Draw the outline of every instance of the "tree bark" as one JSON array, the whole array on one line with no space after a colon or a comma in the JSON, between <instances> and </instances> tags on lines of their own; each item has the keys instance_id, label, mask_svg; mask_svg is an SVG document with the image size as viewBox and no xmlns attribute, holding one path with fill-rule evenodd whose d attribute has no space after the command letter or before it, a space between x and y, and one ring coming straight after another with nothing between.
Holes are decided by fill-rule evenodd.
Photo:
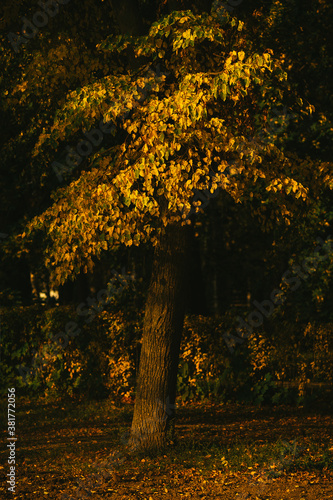
<instances>
[{"instance_id":1,"label":"tree bark","mask_svg":"<svg viewBox=\"0 0 333 500\"><path fill-rule=\"evenodd\" d=\"M146 304L140 361L135 404L129 443L131 450L144 451L161 450L173 440L177 375L181 336L184 320L188 278L187 258L189 237L189 227L168 226L155 250L153 264L151 281Z\"/></svg>"},{"instance_id":2,"label":"tree bark","mask_svg":"<svg viewBox=\"0 0 333 500\"><path fill-rule=\"evenodd\" d=\"M189 314L201 315L205 316L208 315L208 310L206 296L205 283L202 270L202 257L200 249L199 240L195 235L194 224L189 226L190 234L190 243L189 274L189 288L188 301L186 311Z\"/></svg>"}]
</instances>

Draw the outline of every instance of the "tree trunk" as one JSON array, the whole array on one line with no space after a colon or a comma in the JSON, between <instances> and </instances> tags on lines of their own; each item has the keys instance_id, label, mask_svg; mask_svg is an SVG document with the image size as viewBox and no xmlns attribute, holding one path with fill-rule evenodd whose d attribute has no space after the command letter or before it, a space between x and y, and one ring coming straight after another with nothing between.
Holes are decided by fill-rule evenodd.
<instances>
[{"instance_id":1,"label":"tree trunk","mask_svg":"<svg viewBox=\"0 0 333 500\"><path fill-rule=\"evenodd\" d=\"M190 232L190 243L189 274L189 288L188 301L186 311L189 314L201 315L206 316L208 312L206 296L205 283L202 270L202 258L199 241L199 238L195 236L194 224L189 227Z\"/></svg>"},{"instance_id":2,"label":"tree trunk","mask_svg":"<svg viewBox=\"0 0 333 500\"><path fill-rule=\"evenodd\" d=\"M138 0L123 0L120 2L117 0L111 0L111 4L113 9L114 16L118 25L119 29L122 34L133 35L141 35L145 34L146 29L144 26L143 21L140 10Z\"/></svg>"},{"instance_id":3,"label":"tree trunk","mask_svg":"<svg viewBox=\"0 0 333 500\"><path fill-rule=\"evenodd\" d=\"M184 320L188 278L187 256L189 236L189 227L169 226L156 249L154 255L152 274L145 311L144 326L135 404L129 444L132 450L149 451L163 449L173 438L177 376L181 336Z\"/></svg>"}]
</instances>

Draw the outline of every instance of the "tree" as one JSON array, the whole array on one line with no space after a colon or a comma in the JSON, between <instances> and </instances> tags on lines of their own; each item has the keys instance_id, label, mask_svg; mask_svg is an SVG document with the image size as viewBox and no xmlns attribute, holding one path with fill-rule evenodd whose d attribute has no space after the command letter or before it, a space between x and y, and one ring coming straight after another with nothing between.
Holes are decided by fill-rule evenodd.
<instances>
[{"instance_id":1,"label":"tree","mask_svg":"<svg viewBox=\"0 0 333 500\"><path fill-rule=\"evenodd\" d=\"M152 277L146 306L141 356L130 444L139 449L159 449L167 444L174 420L178 355L184 315L187 284L188 227L194 214L201 211L200 193L205 192L207 198L219 190L221 196L226 192L236 203L250 201L254 213L270 228L276 220L289 220L298 198L307 201L309 175L313 164L302 165L276 147L274 133L264 137L259 133L285 104L284 94L291 92L281 61L268 50L261 54L255 53L241 22L224 12L195 14L191 11L176 11L152 25L147 35L113 35L98 46L102 50L112 53L118 62L113 73L69 93L65 104L57 111L52 126L43 130L32 150L32 166L52 165L67 184L54 192L51 206L31 221L21 236L26 246L42 234L45 242L46 263L56 284L63 283L82 269L87 272L102 253L120 245L131 246L150 241L155 248ZM272 219L265 218L267 200L273 203ZM293 103L300 114L305 112L299 99L299 105ZM98 148L104 134L108 138L102 149ZM133 69L133 54L137 63Z\"/></svg>"}]
</instances>

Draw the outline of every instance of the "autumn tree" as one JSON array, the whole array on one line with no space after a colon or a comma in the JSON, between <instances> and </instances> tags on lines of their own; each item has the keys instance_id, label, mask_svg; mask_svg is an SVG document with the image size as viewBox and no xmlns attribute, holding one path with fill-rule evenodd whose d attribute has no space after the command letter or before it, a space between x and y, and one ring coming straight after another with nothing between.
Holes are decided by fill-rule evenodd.
<instances>
[{"instance_id":1,"label":"autumn tree","mask_svg":"<svg viewBox=\"0 0 333 500\"><path fill-rule=\"evenodd\" d=\"M152 24L147 34L111 36L98 45L102 53L112 53L118 62L112 73L70 92L64 104L57 110L52 125L44 127L32 149L31 163L39 168L51 168L66 183L54 192L49 208L33 219L17 240L22 240L22 248L41 235L45 242L45 260L55 284L63 283L81 271L91 270L102 253L118 247L136 245L150 241L155 248L152 274L146 306L140 363L130 445L137 449L161 449L171 440L175 413L176 383L180 340L184 317L188 278L189 227L195 214L200 212L203 199L197 193L228 195L237 203L249 203L254 214L270 228L278 220L289 221L298 202L307 203L312 163L288 157L278 146L274 132L264 137L265 124L287 105L300 117L312 110L293 98L282 63L269 49L257 54L242 23L225 12L195 14L191 11L176 11ZM319 184L324 173L326 185L331 182L327 164L317 166ZM274 207L267 219L266 208L268 198ZM106 146L98 147L103 136L107 136Z\"/></svg>"}]
</instances>

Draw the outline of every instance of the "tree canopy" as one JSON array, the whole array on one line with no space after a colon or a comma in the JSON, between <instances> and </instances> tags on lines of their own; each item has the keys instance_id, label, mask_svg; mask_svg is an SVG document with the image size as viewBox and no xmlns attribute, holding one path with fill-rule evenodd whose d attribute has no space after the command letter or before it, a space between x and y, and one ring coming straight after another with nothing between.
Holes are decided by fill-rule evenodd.
<instances>
[{"instance_id":1,"label":"tree canopy","mask_svg":"<svg viewBox=\"0 0 333 500\"><path fill-rule=\"evenodd\" d=\"M173 13L153 24L146 36L112 35L98 45L101 51L111 53L117 64L111 74L87 84L68 94L65 102L57 111L51 127L44 127L32 149L32 164L49 170L51 165L59 180L65 177L68 185L60 188L52 195L53 203L47 210L33 219L23 237L36 230L45 229L48 243L46 261L56 282L63 282L82 268L91 270L94 260L102 251L123 244L128 246L149 240L155 245L164 227L170 224L189 224L195 190L209 190L212 195L220 187L237 202L254 199L254 211L269 225L264 214L268 200L276 201L275 218L287 220L291 217L295 198L308 199L309 188L307 184L313 163L288 156L279 145L279 135L285 133L283 119L287 105L292 108L296 121L312 111L311 105L304 106L288 83L281 56L277 58L270 49L256 53L242 23L225 12L223 17L216 12L196 14L189 10ZM283 125L274 130L266 125L278 118ZM327 169L324 163L320 168L317 163L318 179ZM196 212L200 211L201 201L194 202ZM108 142L99 146L106 133ZM326 174L325 183L330 184L331 177Z\"/></svg>"}]
</instances>

